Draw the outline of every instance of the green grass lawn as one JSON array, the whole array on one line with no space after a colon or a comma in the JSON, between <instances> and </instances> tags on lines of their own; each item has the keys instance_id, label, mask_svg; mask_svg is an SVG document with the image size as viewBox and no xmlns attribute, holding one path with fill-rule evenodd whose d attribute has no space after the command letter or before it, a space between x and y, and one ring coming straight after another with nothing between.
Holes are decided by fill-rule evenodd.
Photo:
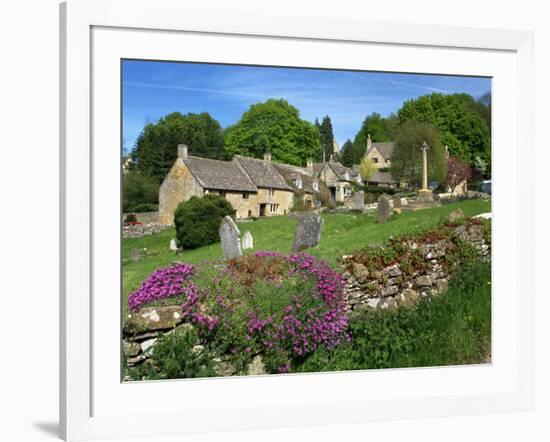
<instances>
[{"instance_id":1,"label":"green grass lawn","mask_svg":"<svg viewBox=\"0 0 550 442\"><path fill-rule=\"evenodd\" d=\"M403 212L384 225L378 224L375 215L349 214L323 214L324 225L320 244L307 252L314 256L328 260L333 265L341 255L350 253L369 244L384 243L389 237L424 231L438 224L442 218L460 206L467 216L491 211L490 201L481 199L464 201L438 207L411 212ZM169 249L170 240L175 237L175 229L169 229L157 234L140 238L123 240L123 307L127 307L126 298L128 294L137 289L143 281L155 269L166 266L175 261L196 264L208 260L223 258L220 243L177 254ZM252 234L254 241L254 251L266 250L290 253L297 220L284 216L243 223L238 223L242 234L248 229ZM130 257L133 249L140 249L144 256L138 262L131 262Z\"/></svg>"}]
</instances>

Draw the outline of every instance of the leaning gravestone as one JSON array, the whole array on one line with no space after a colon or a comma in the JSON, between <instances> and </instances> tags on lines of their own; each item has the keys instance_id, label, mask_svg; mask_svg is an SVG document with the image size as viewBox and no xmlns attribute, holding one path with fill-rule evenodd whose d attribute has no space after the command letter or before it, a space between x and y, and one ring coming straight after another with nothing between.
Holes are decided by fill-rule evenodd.
<instances>
[{"instance_id":1,"label":"leaning gravestone","mask_svg":"<svg viewBox=\"0 0 550 442\"><path fill-rule=\"evenodd\" d=\"M352 208L354 210L363 210L365 205L364 202L364 191L358 191L353 194L353 198L352 203L353 201Z\"/></svg>"},{"instance_id":2,"label":"leaning gravestone","mask_svg":"<svg viewBox=\"0 0 550 442\"><path fill-rule=\"evenodd\" d=\"M225 216L223 219L219 228L219 234L225 259L231 259L242 256L240 237L240 232L234 220L230 216Z\"/></svg>"},{"instance_id":3,"label":"leaning gravestone","mask_svg":"<svg viewBox=\"0 0 550 442\"><path fill-rule=\"evenodd\" d=\"M313 213L308 213L299 219L292 247L292 252L294 253L299 252L305 249L316 246L319 242L321 237L321 232L323 224L323 220L319 214Z\"/></svg>"},{"instance_id":4,"label":"leaning gravestone","mask_svg":"<svg viewBox=\"0 0 550 442\"><path fill-rule=\"evenodd\" d=\"M244 250L253 248L253 238L251 233L249 232L251 231L247 231L243 234L242 243L242 249Z\"/></svg>"},{"instance_id":5,"label":"leaning gravestone","mask_svg":"<svg viewBox=\"0 0 550 442\"><path fill-rule=\"evenodd\" d=\"M392 199L393 204L393 208L400 208L402 207L401 198L402 197L396 196L395 195Z\"/></svg>"},{"instance_id":6,"label":"leaning gravestone","mask_svg":"<svg viewBox=\"0 0 550 442\"><path fill-rule=\"evenodd\" d=\"M381 224L386 223L389 219L391 215L391 210L389 198L384 194L382 194L378 199L378 222Z\"/></svg>"},{"instance_id":7,"label":"leaning gravestone","mask_svg":"<svg viewBox=\"0 0 550 442\"><path fill-rule=\"evenodd\" d=\"M171 239L170 242L170 250L175 251L179 250L178 249L177 243L176 239Z\"/></svg>"}]
</instances>

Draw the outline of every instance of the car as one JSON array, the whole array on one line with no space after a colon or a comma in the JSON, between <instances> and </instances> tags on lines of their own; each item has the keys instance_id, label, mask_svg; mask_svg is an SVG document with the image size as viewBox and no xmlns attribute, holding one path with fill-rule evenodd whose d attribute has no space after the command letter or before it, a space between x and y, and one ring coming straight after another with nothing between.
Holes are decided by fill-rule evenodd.
<instances>
[{"instance_id":1,"label":"car","mask_svg":"<svg viewBox=\"0 0 550 442\"><path fill-rule=\"evenodd\" d=\"M484 180L486 181L482 181L480 185L480 191L487 194L491 195L492 191L492 184L491 180Z\"/></svg>"}]
</instances>

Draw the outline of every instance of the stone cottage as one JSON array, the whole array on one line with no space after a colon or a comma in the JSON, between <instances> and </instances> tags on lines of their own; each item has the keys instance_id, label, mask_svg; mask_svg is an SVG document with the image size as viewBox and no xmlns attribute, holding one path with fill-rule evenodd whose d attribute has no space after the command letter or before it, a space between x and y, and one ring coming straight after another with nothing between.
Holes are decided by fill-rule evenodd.
<instances>
[{"instance_id":1,"label":"stone cottage","mask_svg":"<svg viewBox=\"0 0 550 442\"><path fill-rule=\"evenodd\" d=\"M395 145L395 142L385 142L373 143L371 139L370 134L368 134L367 142L367 146L364 157L373 161L378 169L383 169L391 167L391 159Z\"/></svg>"},{"instance_id":2,"label":"stone cottage","mask_svg":"<svg viewBox=\"0 0 550 442\"><path fill-rule=\"evenodd\" d=\"M349 168L343 165L339 162L332 159L330 161L323 163L317 163L313 165L313 174L319 177L319 180L325 184L329 189L332 202L344 202L346 198L351 196L353 193L352 183L355 182L359 184L361 183L361 177L358 168Z\"/></svg>"},{"instance_id":3,"label":"stone cottage","mask_svg":"<svg viewBox=\"0 0 550 442\"><path fill-rule=\"evenodd\" d=\"M322 199L321 192L326 189L325 185L313 171L313 162L308 160L306 168L280 163L273 163L278 171L284 178L287 183L292 189L296 198L302 197L306 208L311 209L320 207Z\"/></svg>"},{"instance_id":4,"label":"stone cottage","mask_svg":"<svg viewBox=\"0 0 550 442\"><path fill-rule=\"evenodd\" d=\"M294 193L292 188L278 171L268 153L263 160L235 155L232 161L223 161L204 158L189 155L187 145L179 145L177 158L161 185L159 192L159 224L172 224L175 210L180 202L189 200L192 196L200 197L209 193L214 193L222 195L230 202L235 209L237 218L280 215L287 214L293 203Z\"/></svg>"}]
</instances>

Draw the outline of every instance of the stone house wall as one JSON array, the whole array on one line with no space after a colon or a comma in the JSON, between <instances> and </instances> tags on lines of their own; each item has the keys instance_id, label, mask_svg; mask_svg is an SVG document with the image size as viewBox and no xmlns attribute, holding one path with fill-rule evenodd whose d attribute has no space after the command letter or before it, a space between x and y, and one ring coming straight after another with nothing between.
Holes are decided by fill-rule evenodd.
<instances>
[{"instance_id":1,"label":"stone house wall","mask_svg":"<svg viewBox=\"0 0 550 442\"><path fill-rule=\"evenodd\" d=\"M386 161L382 155L377 149L375 146L365 157L368 159L372 160L376 164L377 168L386 168L390 167L391 163L391 161L390 160Z\"/></svg>"},{"instance_id":2,"label":"stone house wall","mask_svg":"<svg viewBox=\"0 0 550 442\"><path fill-rule=\"evenodd\" d=\"M161 185L159 191L159 216L158 221L160 224L171 225L174 221L174 213L179 203L187 200L194 196L200 197L204 195L204 190L185 164L181 158L177 158Z\"/></svg>"},{"instance_id":3,"label":"stone house wall","mask_svg":"<svg viewBox=\"0 0 550 442\"><path fill-rule=\"evenodd\" d=\"M240 219L260 216L260 204L266 204L265 212L264 216L268 217L271 216L284 215L288 213L293 203L294 193L290 191L273 189L271 197L268 189L264 188L259 188L256 193L251 192L247 194L248 198L243 197L244 192L225 192L225 197L232 205L236 211L236 218ZM215 194L216 191L209 191ZM275 211L270 210L273 208Z\"/></svg>"}]
</instances>

